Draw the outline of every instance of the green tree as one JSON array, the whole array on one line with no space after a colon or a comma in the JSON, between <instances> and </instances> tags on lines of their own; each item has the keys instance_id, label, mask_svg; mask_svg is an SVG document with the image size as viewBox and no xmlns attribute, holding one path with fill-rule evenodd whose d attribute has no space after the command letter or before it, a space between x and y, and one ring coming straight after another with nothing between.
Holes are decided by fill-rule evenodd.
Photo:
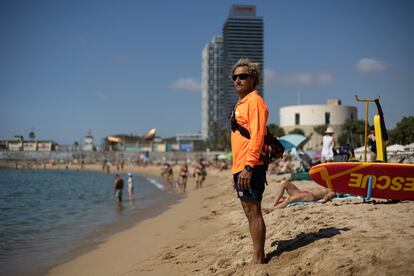
<instances>
[{"instance_id":1,"label":"green tree","mask_svg":"<svg viewBox=\"0 0 414 276\"><path fill-rule=\"evenodd\" d=\"M391 143L397 143L402 145L406 145L414 142L414 118L413 116L409 116L407 117L403 117L400 122L398 122L395 128L389 132L389 139Z\"/></svg>"},{"instance_id":2,"label":"green tree","mask_svg":"<svg viewBox=\"0 0 414 276\"><path fill-rule=\"evenodd\" d=\"M79 145L78 141L75 141L73 144L75 151L78 150Z\"/></svg>"},{"instance_id":3,"label":"green tree","mask_svg":"<svg viewBox=\"0 0 414 276\"><path fill-rule=\"evenodd\" d=\"M305 136L305 134L304 130L303 130L299 128L296 128L294 129L287 134L299 134Z\"/></svg>"},{"instance_id":4,"label":"green tree","mask_svg":"<svg viewBox=\"0 0 414 276\"><path fill-rule=\"evenodd\" d=\"M346 120L342 126L342 130L341 134L338 138L338 141L340 145L347 144L349 144L355 148L359 147L363 145L364 145L365 127L365 122L362 120L355 120L350 118Z\"/></svg>"},{"instance_id":5,"label":"green tree","mask_svg":"<svg viewBox=\"0 0 414 276\"><path fill-rule=\"evenodd\" d=\"M217 150L226 151L230 150L230 130L222 128L220 128L217 122L214 122L211 127L210 132L211 130L211 137L207 142L207 146L212 150Z\"/></svg>"},{"instance_id":6,"label":"green tree","mask_svg":"<svg viewBox=\"0 0 414 276\"><path fill-rule=\"evenodd\" d=\"M270 133L272 133L272 135L276 137L280 137L285 135L285 133L284 129L279 126L279 125L272 123L271 122L268 126Z\"/></svg>"},{"instance_id":7,"label":"green tree","mask_svg":"<svg viewBox=\"0 0 414 276\"><path fill-rule=\"evenodd\" d=\"M329 125L324 124L326 125L319 125L314 127L313 130L318 134L322 136L324 135L326 130L328 126Z\"/></svg>"},{"instance_id":8,"label":"green tree","mask_svg":"<svg viewBox=\"0 0 414 276\"><path fill-rule=\"evenodd\" d=\"M31 130L28 136L29 136L29 139L34 140L35 140L36 136L33 130Z\"/></svg>"}]
</instances>

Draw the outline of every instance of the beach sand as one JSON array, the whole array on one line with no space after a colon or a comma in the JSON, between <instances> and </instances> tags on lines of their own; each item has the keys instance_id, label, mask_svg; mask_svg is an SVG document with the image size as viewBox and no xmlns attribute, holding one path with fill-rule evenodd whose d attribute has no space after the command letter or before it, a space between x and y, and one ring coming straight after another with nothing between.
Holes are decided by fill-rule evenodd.
<instances>
[{"instance_id":1,"label":"beach sand","mask_svg":"<svg viewBox=\"0 0 414 276\"><path fill-rule=\"evenodd\" d=\"M68 262L53 268L49 271L49 275L375 275L414 275L414 202L402 202L395 204L382 202L375 204L362 203L362 199L354 198L329 202L325 204L315 203L290 207L283 209L274 209L263 216L267 227L265 251L267 255L267 263L263 265L248 265L252 252L252 246L247 221L231 186L231 174L229 170L221 172L211 170L202 189L195 190L195 178L190 178L187 187L188 191L185 197L158 216L144 220L130 229L114 234L96 248ZM274 199L273 194L278 181L282 176L269 176L262 206L269 209ZM133 169L126 167L124 171L131 171L159 175L160 168ZM312 181L294 181L300 188L315 185Z\"/></svg>"}]
</instances>

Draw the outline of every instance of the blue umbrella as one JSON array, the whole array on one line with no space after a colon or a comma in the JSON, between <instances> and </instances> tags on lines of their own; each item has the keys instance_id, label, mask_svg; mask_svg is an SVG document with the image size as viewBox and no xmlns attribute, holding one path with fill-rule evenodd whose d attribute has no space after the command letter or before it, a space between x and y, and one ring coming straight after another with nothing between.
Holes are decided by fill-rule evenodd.
<instances>
[{"instance_id":1,"label":"blue umbrella","mask_svg":"<svg viewBox=\"0 0 414 276\"><path fill-rule=\"evenodd\" d=\"M303 144L306 140L306 137L302 135L298 134L289 134L279 138L279 140L284 147L285 149L285 151L294 148L298 147L298 146Z\"/></svg>"}]
</instances>

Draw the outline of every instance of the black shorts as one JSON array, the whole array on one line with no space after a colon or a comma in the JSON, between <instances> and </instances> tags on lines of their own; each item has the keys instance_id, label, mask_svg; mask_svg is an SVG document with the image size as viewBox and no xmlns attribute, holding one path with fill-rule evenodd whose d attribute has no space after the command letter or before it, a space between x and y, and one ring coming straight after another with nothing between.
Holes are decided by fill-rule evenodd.
<instances>
[{"instance_id":1,"label":"black shorts","mask_svg":"<svg viewBox=\"0 0 414 276\"><path fill-rule=\"evenodd\" d=\"M242 200L252 200L260 202L262 201L262 196L265 189L266 175L266 169L264 165L258 165L253 168L253 172L250 184L250 188L246 190L239 190L237 183L238 183L238 177L240 173L240 172L233 175L234 181L234 187L236 191L237 196Z\"/></svg>"}]
</instances>

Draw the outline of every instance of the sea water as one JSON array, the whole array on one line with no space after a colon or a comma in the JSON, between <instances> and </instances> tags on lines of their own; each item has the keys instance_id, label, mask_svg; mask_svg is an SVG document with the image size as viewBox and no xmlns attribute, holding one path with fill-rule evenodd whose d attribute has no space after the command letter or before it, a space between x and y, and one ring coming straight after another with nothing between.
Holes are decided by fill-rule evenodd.
<instances>
[{"instance_id":1,"label":"sea water","mask_svg":"<svg viewBox=\"0 0 414 276\"><path fill-rule=\"evenodd\" d=\"M128 200L126 175L120 175L124 180L123 202L120 204L115 200L113 192L114 184L114 175L97 172L50 170L17 170L5 169L0 171L0 275L36 275L43 274L53 265L66 261L101 241L109 234L132 225L146 217L153 215L162 210L159 206L166 206L178 199L177 195L168 191L168 187L155 177L134 175L135 200Z\"/></svg>"}]
</instances>

